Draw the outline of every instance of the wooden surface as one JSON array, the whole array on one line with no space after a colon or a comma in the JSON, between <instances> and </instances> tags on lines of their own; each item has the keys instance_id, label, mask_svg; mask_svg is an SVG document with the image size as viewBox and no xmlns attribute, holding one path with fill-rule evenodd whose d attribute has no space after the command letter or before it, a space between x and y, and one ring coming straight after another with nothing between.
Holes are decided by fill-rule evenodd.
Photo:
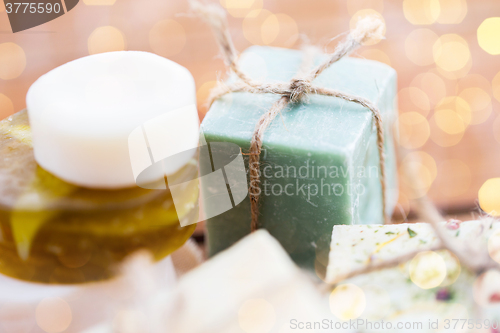
<instances>
[{"instance_id":1,"label":"wooden surface","mask_svg":"<svg viewBox=\"0 0 500 333\"><path fill-rule=\"evenodd\" d=\"M430 182L429 195L441 207L453 212L477 209L477 192L487 179L500 176L500 134L499 102L493 97L491 82L500 69L500 56L490 55L478 45L477 29L484 20L500 11L500 3L490 0L474 1L456 0L441 0L442 9L437 20L445 21L448 15L446 3L455 3L455 8L466 5L466 15L460 23L420 25L410 23L412 12L403 10L403 1L389 0L266 0L256 19L251 19L229 16L230 27L238 50L243 50L254 42L287 47L299 48L303 39L330 50L335 46L334 37L348 30L350 21L358 9L371 8L381 13L387 25L386 40L358 51L356 56L386 61L398 71L399 89L418 85L419 74L431 72L443 83L445 96L456 96L466 86L480 86L491 97L491 114L479 124L468 126L459 142L444 148L434 136L448 136L433 124L434 110L439 101L430 101L427 111L418 107L422 101L414 101L403 91L399 97L400 113L415 112L422 114L430 130L430 137L413 148L429 154L435 162L436 173L430 165L426 171L434 174ZM41 75L53 68L69 61L89 54L89 48L103 50L110 49L144 50L166 56L189 69L195 78L198 91L200 118L205 114L204 100L217 78L224 77L225 71L222 62L217 56L217 48L208 27L197 19L184 14L188 12L187 1L159 1L107 0L108 6L93 6L88 4L103 2L102 0L85 0L69 13L53 21L24 32L11 34L5 11L0 8L0 44L11 42L21 47L26 55L26 66L17 77L0 81L0 119L25 107L25 95L30 85ZM433 62L422 67L410 60L406 49L423 40L407 37L417 29L429 29L437 35L456 34L465 40L470 51L469 70L452 73L458 78L452 79ZM119 30L123 42L112 36L107 40L91 39L95 28L111 26ZM0 48L0 66L21 66ZM437 93L434 88L424 83L418 87L427 94ZM408 197L403 189L401 208L408 211ZM422 45L422 52L432 50L432 45ZM244 1L259 8L258 0ZM276 21L280 22L280 29L276 37ZM431 100L444 96L423 96ZM404 127L402 135L416 135L403 132L409 129ZM281 14L269 19L270 13ZM161 24L161 20L171 20Z\"/></svg>"}]
</instances>

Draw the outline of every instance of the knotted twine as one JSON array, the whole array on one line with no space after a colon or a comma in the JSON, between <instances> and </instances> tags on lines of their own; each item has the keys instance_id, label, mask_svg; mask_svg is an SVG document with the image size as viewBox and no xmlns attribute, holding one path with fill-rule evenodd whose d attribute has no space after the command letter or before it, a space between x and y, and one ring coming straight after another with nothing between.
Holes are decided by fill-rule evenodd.
<instances>
[{"instance_id":1,"label":"knotted twine","mask_svg":"<svg viewBox=\"0 0 500 333\"><path fill-rule=\"evenodd\" d=\"M336 90L319 87L312 83L317 77L333 64L357 49L363 44L372 39L382 39L384 26L381 20L375 17L366 17L358 21L355 29L351 31L347 37L337 45L333 53L328 56L327 60L308 73L297 74L290 82L267 83L255 81L242 72L238 65L238 55L230 35L224 10L216 5L207 5L191 0L191 8L210 25L215 36L222 56L226 66L237 76L238 80L228 85L220 83L212 90L208 103L209 107L218 99L228 93L239 92L276 94L282 96L271 107L268 112L261 116L256 125L252 136L249 155L249 168L250 180L249 193L251 205L251 231L253 232L259 228L258 220L259 216L259 201L261 192L260 183L260 155L265 131L275 118L279 114L291 103L295 104L305 101L307 96L312 94L326 96L336 97L359 104L371 111L375 122L377 134L377 145L379 156L380 181L382 194L382 213L386 223L389 223L389 218L386 213L386 186L384 136L381 113L375 104L365 98Z\"/></svg>"}]
</instances>

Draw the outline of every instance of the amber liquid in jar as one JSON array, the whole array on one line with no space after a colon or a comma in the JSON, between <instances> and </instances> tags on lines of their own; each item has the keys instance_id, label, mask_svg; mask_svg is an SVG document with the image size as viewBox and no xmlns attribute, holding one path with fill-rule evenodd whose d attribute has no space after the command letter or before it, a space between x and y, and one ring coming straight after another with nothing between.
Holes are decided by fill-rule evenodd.
<instances>
[{"instance_id":1,"label":"amber liquid in jar","mask_svg":"<svg viewBox=\"0 0 500 333\"><path fill-rule=\"evenodd\" d=\"M81 283L109 279L118 273L119 265L128 254L143 249L150 251L156 260L162 259L180 247L193 234L198 218L198 187L191 182L185 188L182 205L176 210L169 190L147 190L138 187L120 190L99 190L87 189L66 183L39 167L34 160L28 118L24 110L0 122L0 273L11 277L34 282L65 284ZM194 158L170 178L180 182L196 178L198 161ZM180 220L187 226L181 227Z\"/></svg>"}]
</instances>

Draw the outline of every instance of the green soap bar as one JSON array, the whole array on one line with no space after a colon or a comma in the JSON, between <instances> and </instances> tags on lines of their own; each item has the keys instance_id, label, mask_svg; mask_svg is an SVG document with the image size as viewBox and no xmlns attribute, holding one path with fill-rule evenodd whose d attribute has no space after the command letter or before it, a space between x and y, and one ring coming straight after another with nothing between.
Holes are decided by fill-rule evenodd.
<instances>
[{"instance_id":1,"label":"green soap bar","mask_svg":"<svg viewBox=\"0 0 500 333\"><path fill-rule=\"evenodd\" d=\"M308 101L287 107L273 122L265 133L261 158L261 185L260 226L268 230L282 245L296 263L303 267L312 268L319 265L326 266L333 226L339 224L383 224L381 189L379 177L379 158L376 142L376 130L372 114L369 110L355 103L344 101L339 98L312 95ZM373 61L353 58L344 58L323 72L313 83L318 86L335 89L369 99L379 107L383 117L385 136L387 187L387 211L392 212L397 200L397 174L393 139L394 123L397 115L396 96L396 72L387 65ZM231 93L217 100L204 118L201 128L207 143L228 142L238 145L247 153L257 120L281 97L271 94ZM254 79L268 82L289 81L298 72L302 62L303 53L297 50L252 46L242 55L240 63L241 69ZM212 256L227 248L250 232L250 202L248 197L232 209L207 220L208 254ZM210 186L202 184L202 194L204 198L210 196ZM326 56L318 55L315 63L319 64ZM248 156L244 156L246 166L248 171ZM201 170L206 174L210 170Z\"/></svg>"}]
</instances>

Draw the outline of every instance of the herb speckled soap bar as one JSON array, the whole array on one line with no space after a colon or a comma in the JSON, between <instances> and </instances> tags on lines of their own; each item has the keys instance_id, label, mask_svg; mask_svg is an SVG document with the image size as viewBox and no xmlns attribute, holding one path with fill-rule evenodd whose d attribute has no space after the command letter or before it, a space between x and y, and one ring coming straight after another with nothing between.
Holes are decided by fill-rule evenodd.
<instances>
[{"instance_id":1,"label":"herb speckled soap bar","mask_svg":"<svg viewBox=\"0 0 500 333\"><path fill-rule=\"evenodd\" d=\"M276 237L295 262L304 267L326 266L333 226L339 224L374 224L383 222L381 189L379 175L379 158L376 143L376 131L372 113L360 105L337 98L309 95L309 102L291 105L278 117L265 132L261 157L261 187L259 224ZM315 85L338 90L367 98L378 106L383 116L385 135L387 187L387 212L392 212L397 200L397 176L393 140L394 122L397 116L396 101L396 72L387 65L363 59L345 58L334 64L313 81ZM233 93L224 96L214 103L201 124L206 142L229 142L237 144L244 152L248 152L253 131L258 120L280 96L271 94ZM302 63L302 52L294 50L255 46L250 48L241 56L240 67L254 79L269 82L286 82L296 75ZM250 202L248 197L232 209L207 221L208 251L211 256L227 248L250 232ZM208 189L202 186L202 195L209 195ZM321 62L323 56L319 54L315 63Z\"/></svg>"}]
</instances>

